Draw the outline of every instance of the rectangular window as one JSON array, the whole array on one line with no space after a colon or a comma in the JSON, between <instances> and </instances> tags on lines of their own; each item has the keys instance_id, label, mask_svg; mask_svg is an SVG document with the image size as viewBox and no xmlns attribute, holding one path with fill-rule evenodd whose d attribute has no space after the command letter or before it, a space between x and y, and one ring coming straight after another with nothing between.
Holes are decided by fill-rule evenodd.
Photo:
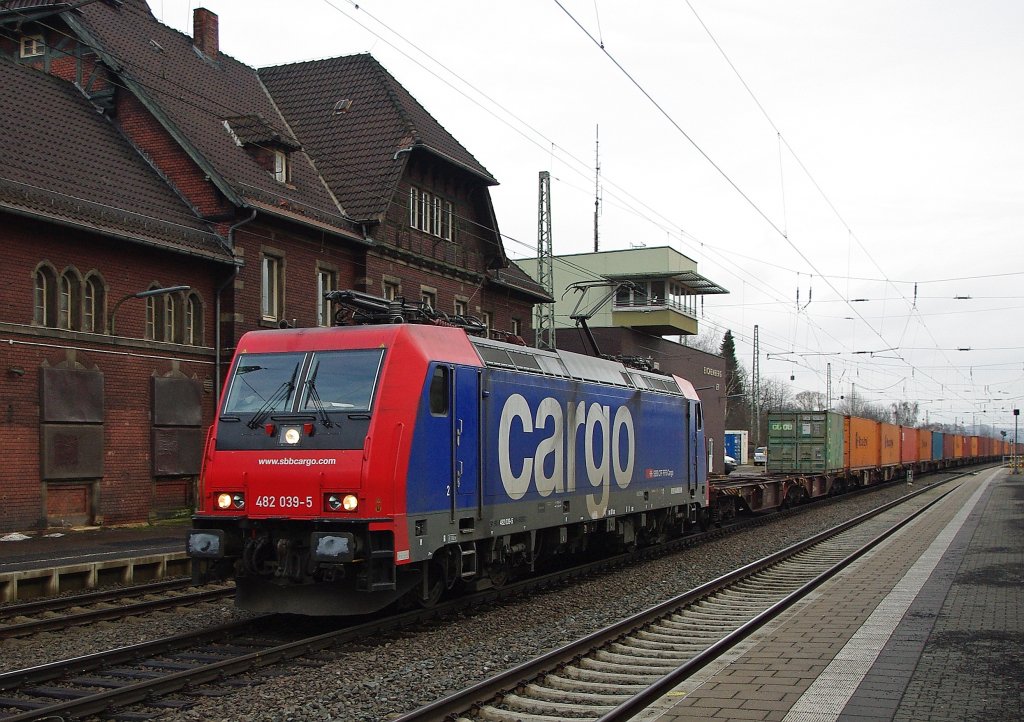
<instances>
[{"instance_id":1,"label":"rectangular window","mask_svg":"<svg viewBox=\"0 0 1024 722\"><path fill-rule=\"evenodd\" d=\"M400 287L398 283L390 281L383 281L383 295L387 300L392 301L396 300L400 294Z\"/></svg>"},{"instance_id":2,"label":"rectangular window","mask_svg":"<svg viewBox=\"0 0 1024 722\"><path fill-rule=\"evenodd\" d=\"M429 193L421 192L420 195L420 222L419 229L425 231L429 230L430 225L431 197Z\"/></svg>"},{"instance_id":3,"label":"rectangular window","mask_svg":"<svg viewBox=\"0 0 1024 722\"><path fill-rule=\"evenodd\" d=\"M486 329L485 338L491 338L491 333L493 329L493 313L489 311L484 311L482 314L482 320Z\"/></svg>"},{"instance_id":4,"label":"rectangular window","mask_svg":"<svg viewBox=\"0 0 1024 722\"><path fill-rule=\"evenodd\" d=\"M513 318L511 321L511 332L514 336L518 337L522 337L522 324L521 320L517 318Z\"/></svg>"},{"instance_id":5,"label":"rectangular window","mask_svg":"<svg viewBox=\"0 0 1024 722\"><path fill-rule=\"evenodd\" d=\"M462 299L456 299L454 302L454 312L456 316L466 316L468 312L468 304L466 300Z\"/></svg>"},{"instance_id":6,"label":"rectangular window","mask_svg":"<svg viewBox=\"0 0 1024 722\"><path fill-rule=\"evenodd\" d=\"M288 158L286 152L279 150L275 150L274 153L275 166L274 171L274 176L275 180L281 183L287 183L289 179L288 166Z\"/></svg>"},{"instance_id":7,"label":"rectangular window","mask_svg":"<svg viewBox=\"0 0 1024 722\"><path fill-rule=\"evenodd\" d=\"M432 234L436 236L441 236L442 214L442 203L441 199L435 196L433 200L432 228L431 229Z\"/></svg>"},{"instance_id":8,"label":"rectangular window","mask_svg":"<svg viewBox=\"0 0 1024 722\"><path fill-rule=\"evenodd\" d=\"M446 201L444 204L444 214L442 220L440 236L448 241L451 241L453 236L453 208L452 203Z\"/></svg>"},{"instance_id":9,"label":"rectangular window","mask_svg":"<svg viewBox=\"0 0 1024 722\"><path fill-rule=\"evenodd\" d=\"M436 309L437 307L436 291L426 290L421 290L421 302L432 309Z\"/></svg>"},{"instance_id":10,"label":"rectangular window","mask_svg":"<svg viewBox=\"0 0 1024 722\"><path fill-rule=\"evenodd\" d=\"M261 265L261 313L263 320L272 321L278 321L281 317L282 285L282 258L263 253Z\"/></svg>"},{"instance_id":11,"label":"rectangular window","mask_svg":"<svg viewBox=\"0 0 1024 722\"><path fill-rule=\"evenodd\" d=\"M333 271L322 269L317 271L317 326L328 327L332 325L331 303L324 298L324 294L331 291L337 290L336 273Z\"/></svg>"},{"instance_id":12,"label":"rectangular window","mask_svg":"<svg viewBox=\"0 0 1024 722\"><path fill-rule=\"evenodd\" d=\"M20 58L26 58L42 56L45 51L44 39L40 33L36 35L22 35L20 41Z\"/></svg>"},{"instance_id":13,"label":"rectangular window","mask_svg":"<svg viewBox=\"0 0 1024 722\"><path fill-rule=\"evenodd\" d=\"M413 228L418 228L419 224L419 193L418 189L414 187L410 187L409 198L409 225Z\"/></svg>"}]
</instances>

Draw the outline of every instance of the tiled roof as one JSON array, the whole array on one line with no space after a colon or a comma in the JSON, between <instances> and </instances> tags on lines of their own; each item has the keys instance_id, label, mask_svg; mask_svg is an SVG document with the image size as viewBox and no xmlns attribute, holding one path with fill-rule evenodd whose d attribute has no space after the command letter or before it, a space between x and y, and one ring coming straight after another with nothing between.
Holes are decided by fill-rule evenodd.
<instances>
[{"instance_id":1,"label":"tiled roof","mask_svg":"<svg viewBox=\"0 0 1024 722\"><path fill-rule=\"evenodd\" d=\"M171 189L72 84L47 74L15 63L4 57L0 57L0 154L0 208L134 240L173 250L228 261L232 258L222 241Z\"/></svg>"},{"instance_id":2,"label":"tiled roof","mask_svg":"<svg viewBox=\"0 0 1024 722\"><path fill-rule=\"evenodd\" d=\"M456 140L369 54L351 56L263 68L258 73L306 150L314 160L333 192L352 217L359 219L378 219L384 214L405 163L400 152L411 148L423 150L442 157L473 174L489 185L497 184L490 173Z\"/></svg>"},{"instance_id":3,"label":"tiled roof","mask_svg":"<svg viewBox=\"0 0 1024 722\"><path fill-rule=\"evenodd\" d=\"M192 38L160 23L151 13L144 0L126 0L121 7L98 1L63 15L76 31L94 40L102 59L116 70L126 83L152 110L163 117L180 144L189 149L227 194L231 192L269 209L286 205L292 217L307 217L351 235L356 230L327 189L305 152L297 150L290 154L291 187L279 183L238 144L223 123L225 119L256 115L281 138L293 137L254 69L221 52L211 59L194 48Z\"/></svg>"}]
</instances>

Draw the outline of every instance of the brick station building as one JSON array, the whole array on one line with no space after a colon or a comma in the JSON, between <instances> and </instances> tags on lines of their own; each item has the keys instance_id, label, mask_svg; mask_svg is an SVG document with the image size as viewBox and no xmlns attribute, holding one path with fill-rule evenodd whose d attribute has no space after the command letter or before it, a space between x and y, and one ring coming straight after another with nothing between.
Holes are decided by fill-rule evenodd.
<instances>
[{"instance_id":1,"label":"brick station building","mask_svg":"<svg viewBox=\"0 0 1024 722\"><path fill-rule=\"evenodd\" d=\"M533 304L547 299L541 288L505 256L489 193L496 180L370 55L360 55L256 70L220 51L217 15L198 8L192 38L159 23L142 0L97 0L87 3L0 0L0 239L6 252L4 282L0 289L0 410L5 456L0 475L0 532L72 524L122 524L190 511L203 443L229 359L241 334L251 329L331 324L321 292L341 287L428 303L441 311L479 316L491 329L527 335Z\"/></svg>"}]
</instances>

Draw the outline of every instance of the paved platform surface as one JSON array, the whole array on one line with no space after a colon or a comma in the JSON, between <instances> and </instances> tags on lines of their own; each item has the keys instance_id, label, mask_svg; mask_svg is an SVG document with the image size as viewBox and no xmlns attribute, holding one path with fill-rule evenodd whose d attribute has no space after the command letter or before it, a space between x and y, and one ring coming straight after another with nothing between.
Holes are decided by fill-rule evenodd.
<instances>
[{"instance_id":1,"label":"paved platform surface","mask_svg":"<svg viewBox=\"0 0 1024 722\"><path fill-rule=\"evenodd\" d=\"M102 561L184 551L186 534L191 521L182 521L181 523L119 528L98 528L18 534L0 533L0 574L40 568ZM9 541L1 541L8 536L16 537L27 536L27 539L16 538Z\"/></svg>"},{"instance_id":2,"label":"paved platform surface","mask_svg":"<svg viewBox=\"0 0 1024 722\"><path fill-rule=\"evenodd\" d=\"M731 651L730 658L707 669L666 696L654 710L635 719L683 722L694 720L763 720L793 722L830 722L983 720L990 722L1024 719L1024 478L1004 468L976 473L942 504L942 512L917 521L816 590L814 594Z\"/></svg>"}]
</instances>

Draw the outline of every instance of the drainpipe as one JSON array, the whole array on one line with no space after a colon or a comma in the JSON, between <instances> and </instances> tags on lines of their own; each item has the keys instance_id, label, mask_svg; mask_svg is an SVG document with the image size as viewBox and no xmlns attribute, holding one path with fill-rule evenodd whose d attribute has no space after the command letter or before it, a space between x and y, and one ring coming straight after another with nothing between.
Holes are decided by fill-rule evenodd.
<instances>
[{"instance_id":1,"label":"drainpipe","mask_svg":"<svg viewBox=\"0 0 1024 722\"><path fill-rule=\"evenodd\" d=\"M233 271L227 280L216 289L215 300L215 398L214 405L215 409L219 409L222 382L221 365L222 348L221 319L221 300L223 291L234 282L240 271L240 266L236 260ZM255 219L257 214L256 208L252 210L252 214L247 218L229 227L227 242L234 256L234 236L237 229Z\"/></svg>"}]
</instances>

